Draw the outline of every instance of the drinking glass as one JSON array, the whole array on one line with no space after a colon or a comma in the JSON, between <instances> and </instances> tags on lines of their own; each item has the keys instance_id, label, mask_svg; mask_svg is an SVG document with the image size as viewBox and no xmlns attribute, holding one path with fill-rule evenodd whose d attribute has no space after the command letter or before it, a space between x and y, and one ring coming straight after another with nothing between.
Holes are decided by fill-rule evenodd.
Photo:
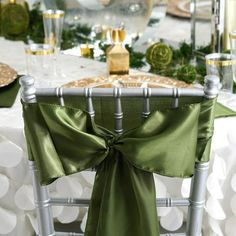
<instances>
[{"instance_id":1,"label":"drinking glass","mask_svg":"<svg viewBox=\"0 0 236 236\"><path fill-rule=\"evenodd\" d=\"M26 57L27 74L35 78L35 83L38 84L42 83L43 80L48 81L53 75L53 65L54 49L51 45L45 44L29 44L31 45L26 45L25 49Z\"/></svg>"},{"instance_id":2,"label":"drinking glass","mask_svg":"<svg viewBox=\"0 0 236 236\"><path fill-rule=\"evenodd\" d=\"M64 15L65 15L64 11L60 10L47 10L43 12L44 34L45 32L45 43L52 45L58 52L60 51L62 34L64 19Z\"/></svg>"},{"instance_id":3,"label":"drinking glass","mask_svg":"<svg viewBox=\"0 0 236 236\"><path fill-rule=\"evenodd\" d=\"M62 33L63 29L64 19L65 12L61 10L53 10L49 9L51 10L45 10L43 13L44 32L45 34L45 43L50 45L54 47L55 51L54 64L54 74L57 75L61 74L58 69L59 67L59 57L61 45Z\"/></svg>"},{"instance_id":4,"label":"drinking glass","mask_svg":"<svg viewBox=\"0 0 236 236\"><path fill-rule=\"evenodd\" d=\"M93 58L94 56L94 46L91 44L80 44L80 55L83 57L89 58Z\"/></svg>"},{"instance_id":5,"label":"drinking glass","mask_svg":"<svg viewBox=\"0 0 236 236\"><path fill-rule=\"evenodd\" d=\"M210 75L216 75L220 78L221 86L220 88L222 93L232 93L233 89L233 80L235 80L236 70L236 56L232 55L233 54L219 53L214 53L206 56L206 62L207 74Z\"/></svg>"}]
</instances>

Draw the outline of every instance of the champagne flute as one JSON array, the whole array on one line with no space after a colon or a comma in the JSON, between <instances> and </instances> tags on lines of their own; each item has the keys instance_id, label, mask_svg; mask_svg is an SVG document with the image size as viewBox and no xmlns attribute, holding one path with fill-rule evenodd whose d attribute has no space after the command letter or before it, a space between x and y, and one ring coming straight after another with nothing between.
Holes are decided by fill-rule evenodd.
<instances>
[{"instance_id":1,"label":"champagne flute","mask_svg":"<svg viewBox=\"0 0 236 236\"><path fill-rule=\"evenodd\" d=\"M54 66L54 74L57 76L62 74L58 71L59 66L58 65L61 46L61 44L62 35L64 20L65 12L61 10L53 10L49 9L44 11L43 14L44 31L45 35L45 43L49 44L54 47L55 51Z\"/></svg>"}]
</instances>

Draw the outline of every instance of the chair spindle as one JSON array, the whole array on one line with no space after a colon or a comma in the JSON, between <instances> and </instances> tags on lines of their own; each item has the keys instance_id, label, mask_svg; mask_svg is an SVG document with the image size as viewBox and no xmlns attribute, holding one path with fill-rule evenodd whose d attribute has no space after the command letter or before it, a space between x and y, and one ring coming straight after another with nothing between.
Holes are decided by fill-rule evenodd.
<instances>
[{"instance_id":1,"label":"chair spindle","mask_svg":"<svg viewBox=\"0 0 236 236\"><path fill-rule=\"evenodd\" d=\"M61 106L65 106L63 95L63 88L61 87L57 87L56 90L56 95L59 99L59 103Z\"/></svg>"},{"instance_id":2,"label":"chair spindle","mask_svg":"<svg viewBox=\"0 0 236 236\"><path fill-rule=\"evenodd\" d=\"M114 93L113 95L115 99L115 109L114 113L115 125L115 130L114 128L115 133L120 134L124 133L123 132L123 124L122 126L123 116L121 100L121 88L114 88Z\"/></svg>"},{"instance_id":3,"label":"chair spindle","mask_svg":"<svg viewBox=\"0 0 236 236\"><path fill-rule=\"evenodd\" d=\"M179 103L180 91L178 88L173 88L172 93L173 91L173 100L174 98L172 105L173 108L178 108L179 107Z\"/></svg>"},{"instance_id":4,"label":"chair spindle","mask_svg":"<svg viewBox=\"0 0 236 236\"><path fill-rule=\"evenodd\" d=\"M150 99L149 99L151 95L151 89L149 88L143 88L143 107L142 118L144 118L144 119L148 117L150 114Z\"/></svg>"},{"instance_id":5,"label":"chair spindle","mask_svg":"<svg viewBox=\"0 0 236 236\"><path fill-rule=\"evenodd\" d=\"M30 171L31 171L33 183L33 188L35 200L35 205L38 217L39 236L51 236L55 235L54 224L52 214L52 210L50 204L50 200L48 188L47 186L41 186L39 182L38 171L35 164L35 161L28 161ZM27 103L35 103L37 102L36 95L36 90L34 86L34 78L30 76L24 76L20 78L22 100Z\"/></svg>"},{"instance_id":6,"label":"chair spindle","mask_svg":"<svg viewBox=\"0 0 236 236\"><path fill-rule=\"evenodd\" d=\"M93 107L92 94L92 88L85 88L84 93L84 94L86 98L86 109L87 111L90 115L93 120L95 116L95 112Z\"/></svg>"}]
</instances>

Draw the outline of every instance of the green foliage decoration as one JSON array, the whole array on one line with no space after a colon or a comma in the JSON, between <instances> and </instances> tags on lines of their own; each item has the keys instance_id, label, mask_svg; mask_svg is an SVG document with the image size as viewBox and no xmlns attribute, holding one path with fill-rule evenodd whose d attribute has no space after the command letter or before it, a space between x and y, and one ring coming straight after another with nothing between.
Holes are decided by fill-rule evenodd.
<instances>
[{"instance_id":1,"label":"green foliage decoration","mask_svg":"<svg viewBox=\"0 0 236 236\"><path fill-rule=\"evenodd\" d=\"M210 46L208 46L200 47L195 54L197 57L197 63L192 63L193 54L192 51L191 44L187 44L186 42L182 42L179 46L180 47L176 48L170 47L172 52L172 59L170 63L165 67L155 67L154 69L153 64L151 60L151 63L149 58L150 56L148 51L151 50L152 46L151 47L147 49L146 55L146 59L147 61L150 65L150 72L164 76L165 76L185 81L187 83L191 83L194 81L198 82L202 84L204 83L204 77L206 74L206 69L204 57L205 54L209 54L211 51Z\"/></svg>"},{"instance_id":2,"label":"green foliage decoration","mask_svg":"<svg viewBox=\"0 0 236 236\"><path fill-rule=\"evenodd\" d=\"M194 66L192 65L185 65L181 66L181 67L177 69L177 74L176 76L178 80L181 80L187 83L191 83L194 82L197 78L197 72Z\"/></svg>"},{"instance_id":3,"label":"green foliage decoration","mask_svg":"<svg viewBox=\"0 0 236 236\"><path fill-rule=\"evenodd\" d=\"M37 7L31 10L29 15L30 17L30 23L28 28L27 35L22 35L23 39L24 42L27 43L27 40L31 40L36 43L43 43L44 41L44 30L42 13L39 9L39 4Z\"/></svg>"},{"instance_id":4,"label":"green foliage decoration","mask_svg":"<svg viewBox=\"0 0 236 236\"><path fill-rule=\"evenodd\" d=\"M144 62L145 56L145 54L140 52L134 51L134 50L131 46L127 45L125 45L126 49L129 51L130 59L130 67L133 68L137 68L135 69L141 68L146 65L145 60Z\"/></svg>"},{"instance_id":5,"label":"green foliage decoration","mask_svg":"<svg viewBox=\"0 0 236 236\"><path fill-rule=\"evenodd\" d=\"M27 31L29 24L29 14L28 10L24 5L12 3L9 3L1 8L1 31L3 35L7 35L12 36L18 35Z\"/></svg>"},{"instance_id":6,"label":"green foliage decoration","mask_svg":"<svg viewBox=\"0 0 236 236\"><path fill-rule=\"evenodd\" d=\"M171 48L173 53L173 59L172 63L177 64L184 64L189 63L192 57L192 50L191 45L186 43L187 42L182 42L177 49Z\"/></svg>"},{"instance_id":7,"label":"green foliage decoration","mask_svg":"<svg viewBox=\"0 0 236 236\"><path fill-rule=\"evenodd\" d=\"M91 36L90 38L91 31L90 27L86 26L88 25L76 24L78 25L67 25L62 34L62 41L61 46L62 50L65 50L76 46L80 44L91 43L92 41Z\"/></svg>"},{"instance_id":8,"label":"green foliage decoration","mask_svg":"<svg viewBox=\"0 0 236 236\"><path fill-rule=\"evenodd\" d=\"M172 60L173 53L170 47L166 44L159 42L152 45L147 49L146 54L146 56L147 64L148 62L151 66L151 70L156 71L165 69L171 62Z\"/></svg>"}]
</instances>

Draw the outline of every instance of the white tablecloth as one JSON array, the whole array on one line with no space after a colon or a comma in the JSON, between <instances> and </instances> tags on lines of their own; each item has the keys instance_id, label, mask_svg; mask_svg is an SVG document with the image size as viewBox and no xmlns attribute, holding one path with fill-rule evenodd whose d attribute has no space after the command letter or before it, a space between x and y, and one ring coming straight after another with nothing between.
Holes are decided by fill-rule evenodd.
<instances>
[{"instance_id":1,"label":"white tablecloth","mask_svg":"<svg viewBox=\"0 0 236 236\"><path fill-rule=\"evenodd\" d=\"M34 230L37 231L36 221L33 203L33 194L31 182L27 165L26 152L26 148L23 136L23 121L21 117L21 106L18 95L15 103L12 108L0 108L0 235L17 236L31 236ZM204 216L204 235L208 236L213 235L235 236L236 232L236 118L233 117L229 118L223 118L215 120L215 132L212 144L211 165L207 185L207 190L206 212ZM56 86L75 80L96 75L104 75L106 70L106 64L87 59L64 55L61 58L62 63L61 70L65 77L48 81L46 79L37 81L39 86L52 85ZM88 197L91 193L94 174L86 173L61 178L49 187L52 195L57 196ZM12 42L0 38L0 61L8 64L17 70L19 74L24 74L26 66L25 64L24 45L20 42ZM176 197L180 196L187 197L189 192L190 180L186 179L183 181L177 178L174 182L165 177L155 176L155 181L158 186L158 197L172 196ZM178 208L168 209L161 208L157 211L161 219L161 225L165 228L174 230L178 229L186 218L186 210ZM84 211L77 208L59 207L53 209L54 216L57 220L63 223L73 222L77 219L83 219L82 227L83 229L86 217ZM236 97L232 96L222 101L224 104L236 110Z\"/></svg>"}]
</instances>

